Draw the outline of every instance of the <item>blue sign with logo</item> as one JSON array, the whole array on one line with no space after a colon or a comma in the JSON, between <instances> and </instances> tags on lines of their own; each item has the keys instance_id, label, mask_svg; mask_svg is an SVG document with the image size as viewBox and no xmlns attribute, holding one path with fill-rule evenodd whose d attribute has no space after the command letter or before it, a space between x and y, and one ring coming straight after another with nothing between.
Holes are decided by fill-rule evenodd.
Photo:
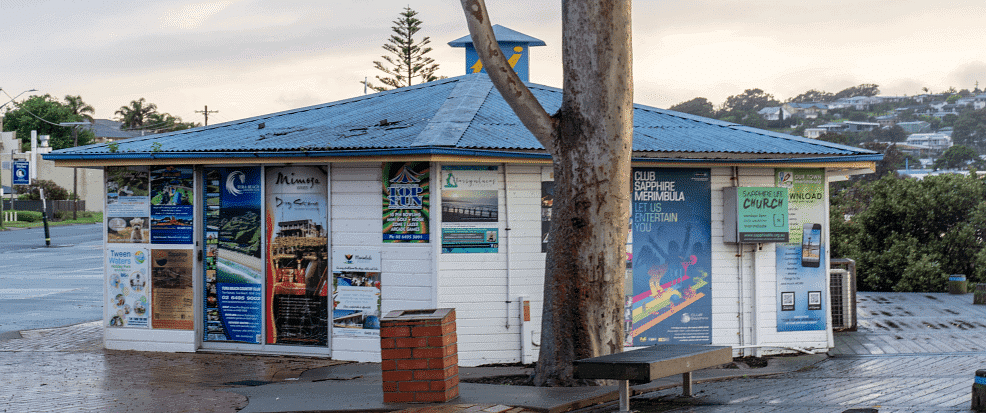
<instances>
[{"instance_id":1,"label":"blue sign with logo","mask_svg":"<svg viewBox=\"0 0 986 413\"><path fill-rule=\"evenodd\" d=\"M12 185L30 185L30 161L14 161L12 169Z\"/></svg>"}]
</instances>

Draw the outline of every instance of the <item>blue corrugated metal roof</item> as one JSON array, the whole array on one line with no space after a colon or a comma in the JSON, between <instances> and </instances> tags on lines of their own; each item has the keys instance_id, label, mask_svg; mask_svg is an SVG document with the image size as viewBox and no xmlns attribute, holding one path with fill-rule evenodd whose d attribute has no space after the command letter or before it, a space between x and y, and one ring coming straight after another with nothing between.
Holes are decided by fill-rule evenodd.
<instances>
[{"instance_id":1,"label":"blue corrugated metal roof","mask_svg":"<svg viewBox=\"0 0 986 413\"><path fill-rule=\"evenodd\" d=\"M486 74L472 74L335 102L170 133L128 139L111 144L99 144L62 150L45 155L45 159L142 158L191 158L225 156L248 153L252 156L284 156L319 153L327 156L358 153L369 150L398 150L412 148L445 148L451 150L542 151L543 147L523 125L492 85ZM758 154L794 158L863 156L875 160L881 156L872 151L763 130L642 105L634 105L634 151L640 156L659 157L663 153L706 159L723 159L732 154ZM553 113L561 106L562 90L534 84L528 84L533 93L549 113Z\"/></svg>"}]
</instances>

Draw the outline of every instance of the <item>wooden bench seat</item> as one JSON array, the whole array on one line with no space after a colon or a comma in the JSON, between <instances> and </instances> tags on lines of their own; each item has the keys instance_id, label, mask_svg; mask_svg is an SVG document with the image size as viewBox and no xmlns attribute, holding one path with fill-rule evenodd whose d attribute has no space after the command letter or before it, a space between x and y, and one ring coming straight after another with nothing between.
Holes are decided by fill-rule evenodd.
<instances>
[{"instance_id":1,"label":"wooden bench seat","mask_svg":"<svg viewBox=\"0 0 986 413\"><path fill-rule=\"evenodd\" d=\"M691 372L732 362L732 348L727 346L668 344L666 345L657 345L619 353L579 360L574 363L574 377L581 379L600 379L619 380L620 400L620 412L629 412L629 381L649 382L661 378L678 374L682 374L684 396L691 397Z\"/></svg>"}]
</instances>

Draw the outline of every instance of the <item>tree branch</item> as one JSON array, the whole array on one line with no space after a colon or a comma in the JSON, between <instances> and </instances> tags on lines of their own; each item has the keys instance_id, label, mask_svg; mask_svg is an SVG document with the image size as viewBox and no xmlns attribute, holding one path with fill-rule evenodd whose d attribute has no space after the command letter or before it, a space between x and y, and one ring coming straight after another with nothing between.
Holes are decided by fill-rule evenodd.
<instances>
[{"instance_id":1,"label":"tree branch","mask_svg":"<svg viewBox=\"0 0 986 413\"><path fill-rule=\"evenodd\" d=\"M473 44L490 78L502 96L522 122L549 152L553 153L558 122L548 114L508 63L495 39L484 0L460 0L463 8Z\"/></svg>"}]
</instances>

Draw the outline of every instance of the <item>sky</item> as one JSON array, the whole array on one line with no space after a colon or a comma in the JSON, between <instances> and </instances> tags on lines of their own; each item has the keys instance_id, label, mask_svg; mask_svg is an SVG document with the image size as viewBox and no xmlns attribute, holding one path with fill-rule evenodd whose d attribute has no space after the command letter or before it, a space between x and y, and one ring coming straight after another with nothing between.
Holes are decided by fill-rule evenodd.
<instances>
[{"instance_id":1,"label":"sky","mask_svg":"<svg viewBox=\"0 0 986 413\"><path fill-rule=\"evenodd\" d=\"M115 118L115 110L141 97L185 121L203 122L202 109L208 104L212 124L355 97L365 93L360 81L384 74L374 68L399 13L409 5L423 24L418 36L431 38L432 56L440 66L439 75L451 77L465 74L464 49L447 47L447 42L468 34L459 0L447 0L285 0L271 1L249 0L192 1L176 0L0 0L0 87L12 96L29 89L59 98L77 94L96 109L96 118ZM916 95L923 90L974 89L978 80L986 87L986 32L981 28L986 6L982 0L635 0L632 5L634 102L664 108L699 96L718 104L746 89L760 88L782 101L811 89L834 92L863 83L878 83L883 95ZM546 41L547 46L531 48L531 82L556 87L562 86L560 0L487 0L492 22ZM0 95L0 105L9 99Z\"/></svg>"}]
</instances>

